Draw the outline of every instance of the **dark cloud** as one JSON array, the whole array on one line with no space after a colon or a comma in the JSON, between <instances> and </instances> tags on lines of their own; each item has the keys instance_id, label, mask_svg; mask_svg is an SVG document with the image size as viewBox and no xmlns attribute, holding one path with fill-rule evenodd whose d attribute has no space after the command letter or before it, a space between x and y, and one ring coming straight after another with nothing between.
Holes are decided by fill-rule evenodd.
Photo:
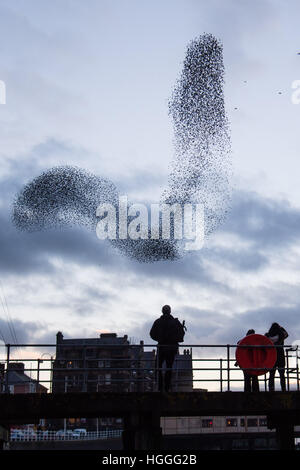
<instances>
[{"instance_id":1,"label":"dark cloud","mask_svg":"<svg viewBox=\"0 0 300 470\"><path fill-rule=\"evenodd\" d=\"M259 334L265 334L273 322L277 322L283 326L289 333L289 337L286 343L290 344L294 341L300 338L300 324L299 320L300 302L290 307L280 306L271 306L243 311L233 311L231 315L226 315L218 312L186 307L182 310L189 315L189 319L188 324L193 337L197 339L197 343L202 344L236 344L238 340L245 336L247 331L252 328Z\"/></svg>"},{"instance_id":2,"label":"dark cloud","mask_svg":"<svg viewBox=\"0 0 300 470\"><path fill-rule=\"evenodd\" d=\"M212 262L217 266L243 273L256 271L267 267L273 256L277 256L281 249L286 249L298 240L300 233L300 211L296 208L291 207L288 202L271 200L254 193L238 192L234 195L232 211L228 216L226 224L218 232L218 236L230 234L249 244L238 248L234 242L229 246L208 246L199 251L189 252L185 258L171 262L162 261L146 265L126 258L115 251L106 243L98 239L96 235L79 228L71 228L63 230L53 230L37 233L18 233L11 224L10 216L7 210L2 209L0 213L1 232L0 230L1 261L0 268L2 272L19 275L30 272L37 274L43 272L53 273L52 257L59 257L67 263L72 262L85 266L101 266L124 273L129 272L135 273L139 277L153 279L180 280L192 283L215 286L224 291L230 287L224 282L217 282L212 273L206 269L206 261Z\"/></svg>"},{"instance_id":3,"label":"dark cloud","mask_svg":"<svg viewBox=\"0 0 300 470\"><path fill-rule=\"evenodd\" d=\"M20 275L27 273L35 274L46 273L50 274L56 272L51 261L53 257L58 257L67 263L72 262L84 266L101 266L105 265L110 266L114 266L117 261L117 257L109 248L108 244L99 241L96 235L82 229L51 230L43 232L27 233L20 233L12 226L9 214L0 210L0 222L1 226L0 235L1 256L0 271L11 274Z\"/></svg>"},{"instance_id":4,"label":"dark cloud","mask_svg":"<svg viewBox=\"0 0 300 470\"><path fill-rule=\"evenodd\" d=\"M268 265L268 257L259 252L258 250L253 247L250 247L246 249L237 249L233 246L230 248L213 247L205 251L205 255L211 260L215 262L216 264L220 264L224 267L230 269L234 268L235 270L243 272L250 271L255 271L260 269Z\"/></svg>"},{"instance_id":5,"label":"dark cloud","mask_svg":"<svg viewBox=\"0 0 300 470\"><path fill-rule=\"evenodd\" d=\"M299 239L300 233L300 208L292 207L288 201L284 200L276 200L264 197L254 192L248 192L238 191L233 199L231 211L223 228L223 232L230 232L238 236L255 244L255 249L268 249L285 247Z\"/></svg>"},{"instance_id":6,"label":"dark cloud","mask_svg":"<svg viewBox=\"0 0 300 470\"><path fill-rule=\"evenodd\" d=\"M46 322L42 321L37 322L31 321L25 321L15 318L10 318L9 323L5 316L3 312L0 318L0 329L5 340L6 344L15 344L17 339L18 344L22 344L43 341L47 339L47 343L51 338L51 342L55 342L55 338L52 333L48 328ZM0 340L3 340L2 335Z\"/></svg>"},{"instance_id":7,"label":"dark cloud","mask_svg":"<svg viewBox=\"0 0 300 470\"><path fill-rule=\"evenodd\" d=\"M79 150L55 139L49 139L33 148L30 154L24 156L17 162L13 159L7 161L8 174L2 178L0 188L0 199L5 202L0 211L0 231L1 255L0 270L11 274L38 273L42 272L53 273L54 269L50 259L54 256L58 256L67 263L71 261L86 266L103 266L123 272L135 272L140 278L177 280L214 286L224 290L229 289L225 282L217 282L212 273L207 270L206 261L240 273L257 271L267 267L273 256L277 255L281 249L285 249L297 241L300 234L300 210L290 205L288 201L266 198L254 192L236 191L232 198L232 209L228 212L226 223L218 229L217 236L232 234L247 245L239 248L234 242L229 246L207 244L200 252L190 252L182 259L171 261L161 261L147 265L130 260L126 260L124 256L111 248L108 243L102 242L92 233L88 233L85 229L75 228L28 234L17 232L12 225L10 218L11 204L16 193L22 186L35 175L39 174L42 168L46 168L54 154L66 159L74 153L78 154ZM128 191L135 190L142 185L150 188L152 175L156 186L163 183L162 177L139 172L126 179L124 184Z\"/></svg>"}]
</instances>

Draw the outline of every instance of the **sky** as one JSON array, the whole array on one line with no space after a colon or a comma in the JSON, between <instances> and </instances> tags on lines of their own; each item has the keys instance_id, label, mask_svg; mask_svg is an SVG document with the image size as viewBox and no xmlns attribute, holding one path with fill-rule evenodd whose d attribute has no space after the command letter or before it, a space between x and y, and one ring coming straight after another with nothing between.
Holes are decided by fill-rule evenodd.
<instances>
[{"instance_id":1,"label":"sky","mask_svg":"<svg viewBox=\"0 0 300 470\"><path fill-rule=\"evenodd\" d=\"M0 79L6 84L6 104L0 104L0 276L1 284L0 329L6 342L14 342L7 321L11 319L18 343L55 343L57 331L62 331L66 338L95 337L103 330L150 343L149 330L164 304L170 304L174 314L187 323L186 344L235 344L251 327L263 335L276 320L289 332L289 345L300 339L300 294L299 290L300 236L299 134L300 106L292 101L292 82L300 79L299 2L274 0L163 0L86 0L56 0L41 2L37 0L0 0ZM205 242L203 249L188 254L180 260L140 263L113 251L94 234L78 227L32 233L18 232L11 222L12 203L18 191L28 182L45 170L58 165L74 165L113 181L120 191L136 202L159 198L166 185L174 152L172 123L168 111L168 100L180 74L187 46L190 41L204 33L212 33L223 43L225 72L225 103L231 131L233 178L233 196L226 220Z\"/></svg>"}]
</instances>

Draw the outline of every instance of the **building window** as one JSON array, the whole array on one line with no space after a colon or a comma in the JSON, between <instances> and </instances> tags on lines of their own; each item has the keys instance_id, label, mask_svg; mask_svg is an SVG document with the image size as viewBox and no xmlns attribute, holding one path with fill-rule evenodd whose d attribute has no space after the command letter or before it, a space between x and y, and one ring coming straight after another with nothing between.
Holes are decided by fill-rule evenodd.
<instances>
[{"instance_id":1,"label":"building window","mask_svg":"<svg viewBox=\"0 0 300 470\"><path fill-rule=\"evenodd\" d=\"M240 426L243 427L245 426L245 420L246 419L242 418L240 420Z\"/></svg>"},{"instance_id":2,"label":"building window","mask_svg":"<svg viewBox=\"0 0 300 470\"><path fill-rule=\"evenodd\" d=\"M73 386L80 386L81 384L81 382L83 382L82 376L80 375L74 375L73 378Z\"/></svg>"},{"instance_id":3,"label":"building window","mask_svg":"<svg viewBox=\"0 0 300 470\"><path fill-rule=\"evenodd\" d=\"M257 427L258 425L258 419L256 418L249 418L248 417L247 422L248 427Z\"/></svg>"},{"instance_id":4,"label":"building window","mask_svg":"<svg viewBox=\"0 0 300 470\"><path fill-rule=\"evenodd\" d=\"M211 419L202 419L202 428L209 428L213 427L213 420Z\"/></svg>"},{"instance_id":5,"label":"building window","mask_svg":"<svg viewBox=\"0 0 300 470\"><path fill-rule=\"evenodd\" d=\"M264 418L260 418L259 421L259 426L266 427L267 427L267 419L265 416Z\"/></svg>"},{"instance_id":6,"label":"building window","mask_svg":"<svg viewBox=\"0 0 300 470\"><path fill-rule=\"evenodd\" d=\"M256 438L254 441L255 450L256 449L267 449L268 445L268 442L266 438Z\"/></svg>"},{"instance_id":7,"label":"building window","mask_svg":"<svg viewBox=\"0 0 300 470\"><path fill-rule=\"evenodd\" d=\"M86 352L86 357L89 358L95 358L96 356L96 350L94 349L87 349Z\"/></svg>"},{"instance_id":8,"label":"building window","mask_svg":"<svg viewBox=\"0 0 300 470\"><path fill-rule=\"evenodd\" d=\"M227 418L226 421L226 427L237 427L237 419L235 418Z\"/></svg>"},{"instance_id":9,"label":"building window","mask_svg":"<svg viewBox=\"0 0 300 470\"><path fill-rule=\"evenodd\" d=\"M232 449L235 450L248 450L249 448L249 440L247 439L236 439L232 441Z\"/></svg>"},{"instance_id":10,"label":"building window","mask_svg":"<svg viewBox=\"0 0 300 470\"><path fill-rule=\"evenodd\" d=\"M187 428L189 423L188 424L188 419L186 418L179 418L178 421L178 425L183 428L187 427L185 428Z\"/></svg>"},{"instance_id":11,"label":"building window","mask_svg":"<svg viewBox=\"0 0 300 470\"><path fill-rule=\"evenodd\" d=\"M105 385L111 385L111 374L105 374Z\"/></svg>"},{"instance_id":12,"label":"building window","mask_svg":"<svg viewBox=\"0 0 300 470\"><path fill-rule=\"evenodd\" d=\"M101 368L110 368L111 364L110 360L98 360L98 367Z\"/></svg>"}]
</instances>

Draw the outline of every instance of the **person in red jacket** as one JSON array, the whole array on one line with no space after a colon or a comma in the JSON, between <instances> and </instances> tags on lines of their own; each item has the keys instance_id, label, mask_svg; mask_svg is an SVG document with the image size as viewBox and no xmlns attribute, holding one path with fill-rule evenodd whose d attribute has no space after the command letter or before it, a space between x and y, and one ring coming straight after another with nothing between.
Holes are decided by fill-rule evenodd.
<instances>
[{"instance_id":1,"label":"person in red jacket","mask_svg":"<svg viewBox=\"0 0 300 470\"><path fill-rule=\"evenodd\" d=\"M247 392L259 392L259 385L258 376L249 374L247 370L243 370L244 376L244 391ZM253 334L255 334L255 330L251 329L247 331L246 336Z\"/></svg>"}]
</instances>

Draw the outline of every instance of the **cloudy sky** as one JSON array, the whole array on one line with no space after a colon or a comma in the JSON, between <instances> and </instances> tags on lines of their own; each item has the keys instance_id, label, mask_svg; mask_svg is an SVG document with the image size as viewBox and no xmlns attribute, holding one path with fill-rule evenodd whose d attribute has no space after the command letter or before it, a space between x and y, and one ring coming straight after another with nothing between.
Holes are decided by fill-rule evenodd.
<instances>
[{"instance_id":1,"label":"cloudy sky","mask_svg":"<svg viewBox=\"0 0 300 470\"><path fill-rule=\"evenodd\" d=\"M0 329L6 342L14 342L7 321L12 319L18 342L55 342L55 334L60 329L66 337L95 337L102 331L111 331L150 343L148 330L165 302L171 304L175 316L185 319L188 327L186 343L236 343L250 327L263 334L274 320L282 323L290 334L289 343L300 339L300 184L299 140L300 106L292 103L292 82L300 79L300 61L299 2L278 0L163 0L84 0L0 0L0 79L6 83L6 104L0 104L1 167L0 172L0 276L1 282ZM23 185L46 169L63 164L75 165L112 180L122 193L137 201L158 198L166 185L171 161L174 155L172 123L168 114L167 102L180 72L188 41L204 33L212 33L223 42L225 71L225 102L231 129L233 171L233 198L226 222L206 241L203 249L189 254L179 261L140 264L112 251L92 233L79 228L33 233L17 232L10 219L12 201Z\"/></svg>"}]
</instances>

